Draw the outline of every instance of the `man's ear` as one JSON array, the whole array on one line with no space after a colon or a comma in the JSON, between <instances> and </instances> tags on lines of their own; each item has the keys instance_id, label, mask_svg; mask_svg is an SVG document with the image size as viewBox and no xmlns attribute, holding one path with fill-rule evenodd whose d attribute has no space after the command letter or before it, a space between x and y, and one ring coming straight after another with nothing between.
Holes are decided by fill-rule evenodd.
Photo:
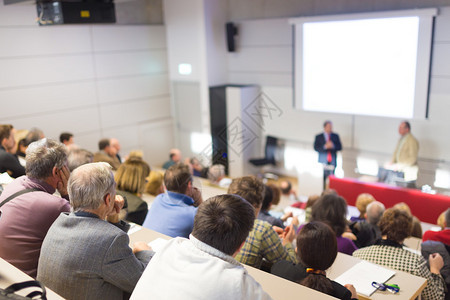
<instances>
[{"instance_id":1,"label":"man's ear","mask_svg":"<svg viewBox=\"0 0 450 300\"><path fill-rule=\"evenodd\" d=\"M53 167L52 172L52 174L54 177L59 175L58 174L59 171L57 167Z\"/></svg>"},{"instance_id":2,"label":"man's ear","mask_svg":"<svg viewBox=\"0 0 450 300\"><path fill-rule=\"evenodd\" d=\"M105 205L109 207L111 199L111 195L110 193L106 193L108 194L104 195L103 200L105 204Z\"/></svg>"}]
</instances>

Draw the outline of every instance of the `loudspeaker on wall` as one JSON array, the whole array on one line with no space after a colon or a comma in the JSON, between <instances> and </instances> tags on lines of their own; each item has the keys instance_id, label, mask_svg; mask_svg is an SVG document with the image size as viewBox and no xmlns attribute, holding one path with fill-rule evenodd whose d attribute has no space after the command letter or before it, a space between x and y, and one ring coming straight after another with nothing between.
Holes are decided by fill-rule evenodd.
<instances>
[{"instance_id":1,"label":"loudspeaker on wall","mask_svg":"<svg viewBox=\"0 0 450 300\"><path fill-rule=\"evenodd\" d=\"M227 43L227 47L229 52L235 52L235 40L234 38L236 34L237 36L238 30L235 24L231 22L227 22L229 23L226 23L226 31Z\"/></svg>"}]
</instances>

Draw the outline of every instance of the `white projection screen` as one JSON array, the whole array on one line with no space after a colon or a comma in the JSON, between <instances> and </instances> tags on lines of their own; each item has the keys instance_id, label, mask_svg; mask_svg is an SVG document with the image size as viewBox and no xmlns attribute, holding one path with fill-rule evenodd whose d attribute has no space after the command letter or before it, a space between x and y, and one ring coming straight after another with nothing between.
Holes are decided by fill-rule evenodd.
<instances>
[{"instance_id":1,"label":"white projection screen","mask_svg":"<svg viewBox=\"0 0 450 300\"><path fill-rule=\"evenodd\" d=\"M425 119L427 113L428 91L433 25L433 19L438 9L427 9L327 16L303 17L288 20L295 27L294 56L294 102L295 108L307 111L314 111L402 118Z\"/></svg>"}]
</instances>

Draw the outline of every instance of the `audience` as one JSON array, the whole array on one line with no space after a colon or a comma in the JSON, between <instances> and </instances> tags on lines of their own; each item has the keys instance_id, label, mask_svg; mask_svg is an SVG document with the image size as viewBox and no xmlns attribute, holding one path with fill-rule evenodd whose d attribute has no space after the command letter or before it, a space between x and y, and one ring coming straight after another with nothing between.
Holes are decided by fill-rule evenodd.
<instances>
[{"instance_id":1,"label":"audience","mask_svg":"<svg viewBox=\"0 0 450 300\"><path fill-rule=\"evenodd\" d=\"M351 217L349 220L353 222L366 220L365 219L366 208L371 202L375 201L375 199L371 194L365 193L361 193L363 194L358 195L355 205L358 210L360 213L359 217Z\"/></svg>"},{"instance_id":2,"label":"audience","mask_svg":"<svg viewBox=\"0 0 450 300\"><path fill-rule=\"evenodd\" d=\"M192 168L193 174L193 175L198 177L207 178L208 174L208 168L203 166L197 158L194 157L189 159L189 163Z\"/></svg>"},{"instance_id":3,"label":"audience","mask_svg":"<svg viewBox=\"0 0 450 300\"><path fill-rule=\"evenodd\" d=\"M141 198L145 187L145 181L150 172L150 166L140 158L136 157L131 157L120 166L115 175L115 180L117 184L117 194L123 196L127 201L127 211L126 220L132 222L142 225L146 217L148 210L148 204Z\"/></svg>"},{"instance_id":4,"label":"audience","mask_svg":"<svg viewBox=\"0 0 450 300\"><path fill-rule=\"evenodd\" d=\"M131 293L149 261L154 253L150 248L146 243L136 243L133 251L129 246L129 239L126 233L130 226L119 220L118 215L124 204L123 197L116 197L114 177L109 165L105 163L92 163L81 166L74 170L68 182L68 186L73 212L60 215L48 231L43 243L39 263L37 279L66 299L124 299L124 295Z\"/></svg>"},{"instance_id":5,"label":"audience","mask_svg":"<svg viewBox=\"0 0 450 300\"><path fill-rule=\"evenodd\" d=\"M163 182L164 174L158 171L152 171L148 177L147 178L147 182L145 188L145 192L150 194L151 195L156 196L164 192L164 187Z\"/></svg>"},{"instance_id":6,"label":"audience","mask_svg":"<svg viewBox=\"0 0 450 300\"><path fill-rule=\"evenodd\" d=\"M309 196L307 202L306 201L305 212L305 222L309 222L311 221L311 217L312 207L315 202L320 198L320 195L315 194Z\"/></svg>"},{"instance_id":7,"label":"audience","mask_svg":"<svg viewBox=\"0 0 450 300\"><path fill-rule=\"evenodd\" d=\"M357 248L353 241L347 238L342 236L347 229L347 222L346 218L347 210L347 204L344 198L341 197L334 193L327 193L319 198L312 207L311 218L312 221L320 221L326 223L333 229L336 235L338 251L350 255L354 252Z\"/></svg>"},{"instance_id":8,"label":"audience","mask_svg":"<svg viewBox=\"0 0 450 300\"><path fill-rule=\"evenodd\" d=\"M442 213L442 231L425 231L422 247L423 257L402 248L403 241L407 236L422 237L421 223L403 202L388 210L370 194L360 194L355 202L360 217L352 217L352 223L347 224L347 202L333 190L325 190L321 196L314 195L308 198L305 209L306 224L300 228L295 251L292 244L298 219L294 218L291 225L285 227L284 223L293 213L275 219L268 211L280 202L280 193L296 201L297 196L289 181L265 185L254 176L246 176L232 180L225 177L225 167L218 164L205 169L196 158L187 159L185 164L181 163L181 150L170 149L170 160L164 163L165 173L150 171L150 166L143 160L141 151L131 152L123 165L119 153L121 146L117 138L99 140L99 152L94 154L84 149L73 148L73 134L64 131L60 136L61 143L45 138L42 130L35 128L23 132L23 138L15 137L13 125L0 125L0 173L6 172L16 179L0 194L0 256L27 274L40 280L65 298L104 299L125 299L133 292L132 299L159 298L208 299L220 297L226 299L271 299L246 271L240 262L272 273L340 299L357 299L355 288L351 285L343 286L327 278L325 271L333 264L338 251L427 279L428 283L422 294L423 299L443 299L445 286L450 287L450 208ZM138 241L131 250L127 233L130 226L119 218L121 212L126 214L125 219L174 238L155 255L147 244ZM201 192L193 184L193 176L208 177L211 183L228 188L228 194L213 197L203 203ZM141 197L144 191L156 197L148 211L148 205ZM18 156L26 160L21 165ZM61 196L53 196L56 190Z\"/></svg>"},{"instance_id":9,"label":"audience","mask_svg":"<svg viewBox=\"0 0 450 300\"><path fill-rule=\"evenodd\" d=\"M91 152L87 150L79 148L73 148L69 150L68 155L68 167L71 172L75 169L80 166L88 163L92 163L93 161L94 154Z\"/></svg>"},{"instance_id":10,"label":"audience","mask_svg":"<svg viewBox=\"0 0 450 300\"><path fill-rule=\"evenodd\" d=\"M34 127L32 128L31 128L25 138L26 142L26 146L30 145L31 143L39 140L45 138L44 132L41 129Z\"/></svg>"},{"instance_id":11,"label":"audience","mask_svg":"<svg viewBox=\"0 0 450 300\"><path fill-rule=\"evenodd\" d=\"M189 239L179 238L170 240L152 259L138 283L132 295L131 299L206 299L271 299L248 273L242 265L233 258L239 251L253 225L255 214L253 207L246 201L237 195L219 195L209 199L200 205L194 223L194 227Z\"/></svg>"},{"instance_id":12,"label":"audience","mask_svg":"<svg viewBox=\"0 0 450 300\"><path fill-rule=\"evenodd\" d=\"M442 230L446 228L444 227L447 227L445 223L445 217L446 211L445 211L441 213L438 218L436 222L436 223L441 229Z\"/></svg>"},{"instance_id":13,"label":"audience","mask_svg":"<svg viewBox=\"0 0 450 300\"><path fill-rule=\"evenodd\" d=\"M68 200L67 183L70 173L67 167L67 154L64 145L49 139L42 139L29 145L26 154L26 175L16 179L6 187L0 197L0 203L9 199L0 209L1 216L0 227L0 256L7 261L32 277L36 277L37 267L42 241L53 222L61 213L70 211L70 206ZM61 197L52 195L57 189Z\"/></svg>"},{"instance_id":14,"label":"audience","mask_svg":"<svg viewBox=\"0 0 450 300\"><path fill-rule=\"evenodd\" d=\"M111 137L110 142L111 147L115 148L116 152L116 154L115 154L119 162L122 163L123 161L120 155L121 145L117 138L112 138Z\"/></svg>"},{"instance_id":15,"label":"audience","mask_svg":"<svg viewBox=\"0 0 450 300\"><path fill-rule=\"evenodd\" d=\"M236 259L242 263L258 268L266 268L262 264L264 259L269 265L284 259L293 262L297 262L295 253L292 242L295 237L295 231L292 224L286 228L284 232L280 233L282 240L277 234L270 224L255 218L253 227L239 253L237 254ZM228 194L235 194L240 196L249 202L255 208L255 216L258 216L260 210L262 205L264 189L264 185L262 181L253 176L245 176L233 180L228 190Z\"/></svg>"},{"instance_id":16,"label":"audience","mask_svg":"<svg viewBox=\"0 0 450 300\"><path fill-rule=\"evenodd\" d=\"M25 175L25 168L20 164L19 160L15 154L17 149L15 140L14 135L14 130L12 125L0 125L0 173L7 172L11 177L16 178Z\"/></svg>"},{"instance_id":17,"label":"audience","mask_svg":"<svg viewBox=\"0 0 450 300\"><path fill-rule=\"evenodd\" d=\"M412 225L411 232L409 236L415 237L421 239L422 239L422 229L420 220L417 217L413 216L409 207L406 203L402 202L395 204L393 207L400 210L405 211L412 219Z\"/></svg>"},{"instance_id":18,"label":"audience","mask_svg":"<svg viewBox=\"0 0 450 300\"><path fill-rule=\"evenodd\" d=\"M61 143L68 147L73 144L74 144L74 140L73 135L72 133L64 132L62 133L61 133L59 138Z\"/></svg>"},{"instance_id":19,"label":"audience","mask_svg":"<svg viewBox=\"0 0 450 300\"><path fill-rule=\"evenodd\" d=\"M14 136L17 146L16 155L19 160L20 164L24 167L25 167L25 153L27 150L27 146L25 138L28 134L28 130L24 129L19 129L21 130L17 130L15 135Z\"/></svg>"},{"instance_id":20,"label":"audience","mask_svg":"<svg viewBox=\"0 0 450 300\"><path fill-rule=\"evenodd\" d=\"M277 218L270 215L269 211L272 205L274 197L274 191L272 187L268 185L265 185L264 195L262 204L261 209L257 217L260 220L265 221L271 224L271 225L279 227L283 229L285 228L284 222L290 217L294 217L293 216L292 212L284 214L281 218ZM298 219L295 217L293 220L293 224L297 226L299 225Z\"/></svg>"},{"instance_id":21,"label":"audience","mask_svg":"<svg viewBox=\"0 0 450 300\"><path fill-rule=\"evenodd\" d=\"M350 284L344 286L326 277L326 270L330 268L337 256L337 243L335 234L331 228L324 223L313 221L303 226L297 237L297 253L300 263L296 264L285 261L280 261L273 266L271 272L276 275L303 285L327 294L339 299L349 300L358 298L354 287Z\"/></svg>"},{"instance_id":22,"label":"audience","mask_svg":"<svg viewBox=\"0 0 450 300\"><path fill-rule=\"evenodd\" d=\"M167 192L161 194L156 197L150 208L143 224L144 227L148 228L172 237L182 236L187 238L192 231L194 223L194 218L197 211L197 207L202 201L201 192L193 186L193 179L188 166L184 164L180 163L169 167L164 176L164 182Z\"/></svg>"},{"instance_id":23,"label":"audience","mask_svg":"<svg viewBox=\"0 0 450 300\"><path fill-rule=\"evenodd\" d=\"M289 197L289 200L292 201L298 201L298 198L296 192L292 187L292 185L290 181L286 180L282 180L279 184L279 187L283 196L285 196Z\"/></svg>"},{"instance_id":24,"label":"audience","mask_svg":"<svg viewBox=\"0 0 450 300\"><path fill-rule=\"evenodd\" d=\"M429 230L424 233L423 238L422 240L425 241L429 240L441 242L446 245L450 247L450 208L448 208L444 213L444 229L440 231L435 231Z\"/></svg>"},{"instance_id":25,"label":"audience","mask_svg":"<svg viewBox=\"0 0 450 300\"><path fill-rule=\"evenodd\" d=\"M171 149L169 153L169 160L164 163L162 167L163 169L167 169L173 165L177 163L181 162L181 151L178 149L174 149Z\"/></svg>"},{"instance_id":26,"label":"audience","mask_svg":"<svg viewBox=\"0 0 450 300\"><path fill-rule=\"evenodd\" d=\"M381 232L378 226L378 223L382 216L385 210L385 206L381 202L373 201L367 206L365 215L365 219L362 221L354 222L350 224L350 228L352 232L356 237L355 243L358 248L366 247L374 244L381 239Z\"/></svg>"},{"instance_id":27,"label":"audience","mask_svg":"<svg viewBox=\"0 0 450 300\"><path fill-rule=\"evenodd\" d=\"M443 266L443 258L438 254L431 254L428 259L430 268L428 268L423 257L402 248L402 242L410 235L412 224L412 218L404 211L394 208L390 208L385 211L379 223L382 239L378 244L360 249L354 252L353 256L390 268L410 273L417 276L427 279L427 285L421 295L423 300L438 299L444 299L444 286L440 271Z\"/></svg>"},{"instance_id":28,"label":"audience","mask_svg":"<svg viewBox=\"0 0 450 300\"><path fill-rule=\"evenodd\" d=\"M228 188L231 182L231 179L225 177L226 175L225 170L225 166L224 166L220 164L216 164L209 167L207 177L209 179L210 183L217 185L221 187Z\"/></svg>"},{"instance_id":29,"label":"audience","mask_svg":"<svg viewBox=\"0 0 450 300\"><path fill-rule=\"evenodd\" d=\"M110 139L101 139L99 142L99 152L95 153L94 156L94 162L106 162L110 164L112 166L113 170L117 170L121 164L119 160L116 156L117 152L116 148L112 147L110 143Z\"/></svg>"}]
</instances>

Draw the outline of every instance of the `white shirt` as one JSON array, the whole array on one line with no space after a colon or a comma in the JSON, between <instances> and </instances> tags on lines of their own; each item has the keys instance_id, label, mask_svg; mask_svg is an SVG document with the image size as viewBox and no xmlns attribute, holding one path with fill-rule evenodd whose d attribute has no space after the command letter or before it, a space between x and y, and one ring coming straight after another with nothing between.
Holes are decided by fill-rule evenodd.
<instances>
[{"instance_id":1,"label":"white shirt","mask_svg":"<svg viewBox=\"0 0 450 300\"><path fill-rule=\"evenodd\" d=\"M131 299L173 299L194 300L201 299L210 300L219 299L228 300L272 299L269 295L263 291L262 287L250 276L242 265L233 258L202 242L191 235L189 239L179 237L171 240L161 249L157 252L148 265L132 294Z\"/></svg>"}]
</instances>

